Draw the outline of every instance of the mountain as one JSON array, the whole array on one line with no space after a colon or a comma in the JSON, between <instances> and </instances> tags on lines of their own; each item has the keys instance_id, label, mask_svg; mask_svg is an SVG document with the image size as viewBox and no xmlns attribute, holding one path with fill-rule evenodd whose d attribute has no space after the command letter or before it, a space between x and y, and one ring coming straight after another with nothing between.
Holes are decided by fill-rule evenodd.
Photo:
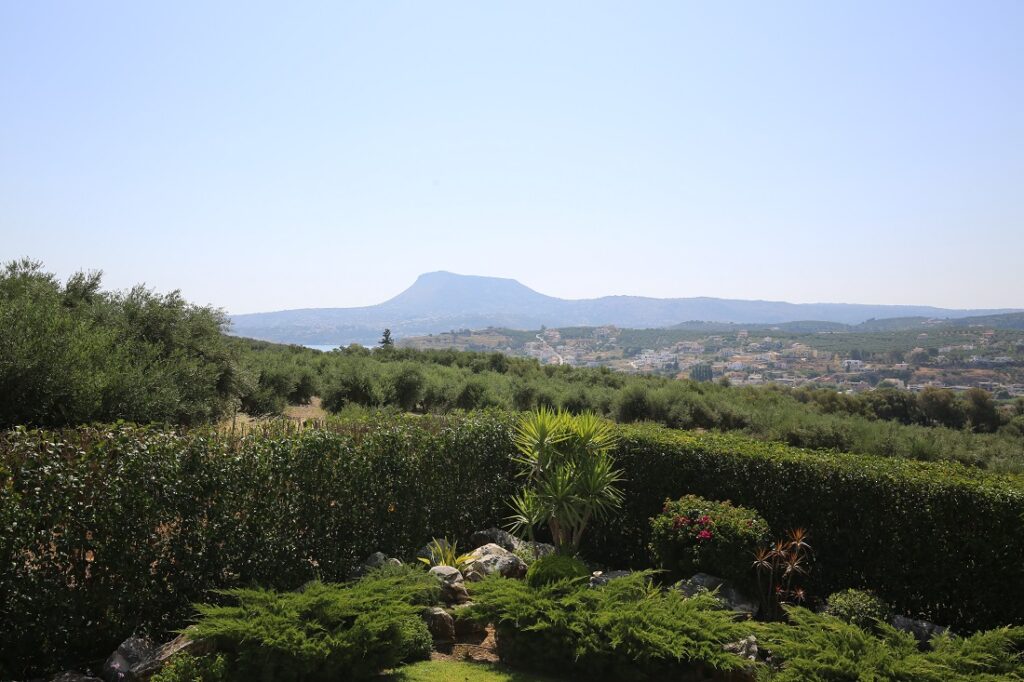
<instances>
[{"instance_id":1,"label":"mountain","mask_svg":"<svg viewBox=\"0 0 1024 682\"><path fill-rule=\"evenodd\" d=\"M778 324L806 320L852 326L873 319L912 317L949 319L1017 312L1008 310L952 310L925 306L837 304L826 303L804 304L697 297L665 299L631 296L611 296L593 299L567 300L541 294L512 279L462 275L446 272L421 274L409 289L382 303L366 307L303 309L232 316L231 334L270 341L301 344L346 345L350 343L375 343L387 326L397 338L469 328L502 327L517 329L536 329L543 325L550 327L614 325L631 328L673 327L687 320L704 320L717 323Z\"/></svg>"}]
</instances>

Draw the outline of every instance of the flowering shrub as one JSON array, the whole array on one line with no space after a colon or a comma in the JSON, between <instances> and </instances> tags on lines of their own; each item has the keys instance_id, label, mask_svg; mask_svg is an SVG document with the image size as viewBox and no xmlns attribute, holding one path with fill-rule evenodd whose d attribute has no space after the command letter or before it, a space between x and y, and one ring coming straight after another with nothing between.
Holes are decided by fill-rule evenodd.
<instances>
[{"instance_id":1,"label":"flowering shrub","mask_svg":"<svg viewBox=\"0 0 1024 682\"><path fill-rule=\"evenodd\" d=\"M751 581L749 556L768 535L768 524L756 511L734 506L729 502L711 501L691 494L674 501L666 500L662 513L651 519L652 530L650 548L656 564L678 578L688 578L699 572L707 573L748 585Z\"/></svg>"}]
</instances>

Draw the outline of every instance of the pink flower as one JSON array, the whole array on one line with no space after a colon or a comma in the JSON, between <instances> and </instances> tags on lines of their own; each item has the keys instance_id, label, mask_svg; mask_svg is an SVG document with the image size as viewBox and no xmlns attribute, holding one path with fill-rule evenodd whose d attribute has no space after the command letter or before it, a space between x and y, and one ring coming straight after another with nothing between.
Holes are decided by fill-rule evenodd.
<instances>
[{"instance_id":1,"label":"pink flower","mask_svg":"<svg viewBox=\"0 0 1024 682\"><path fill-rule=\"evenodd\" d=\"M714 536L711 532L705 529L700 531L697 535L697 539L701 541L710 539Z\"/></svg>"}]
</instances>

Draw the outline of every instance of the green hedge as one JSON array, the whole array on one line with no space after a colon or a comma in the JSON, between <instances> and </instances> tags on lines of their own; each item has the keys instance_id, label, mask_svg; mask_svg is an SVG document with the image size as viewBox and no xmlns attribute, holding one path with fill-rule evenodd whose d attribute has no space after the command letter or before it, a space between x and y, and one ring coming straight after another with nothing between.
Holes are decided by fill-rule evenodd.
<instances>
[{"instance_id":1,"label":"green hedge","mask_svg":"<svg viewBox=\"0 0 1024 682\"><path fill-rule=\"evenodd\" d=\"M238 440L205 431L174 432L123 425L53 432L17 430L0 434L0 641L0 680L27 675L36 666L76 665L111 652L124 637L139 629L160 637L181 626L191 614L190 603L209 599L209 589L256 585L274 589L293 589L314 578L337 582L374 550L408 556L433 536L466 539L469 532L501 523L514 478L508 455L511 448L507 419L471 416L460 418L391 418L299 432L284 430L255 433Z\"/></svg>"},{"instance_id":2,"label":"green hedge","mask_svg":"<svg viewBox=\"0 0 1024 682\"><path fill-rule=\"evenodd\" d=\"M626 501L622 514L589 535L584 555L600 555L612 564L644 565L651 518L661 511L663 500L688 492L756 509L777 533L800 526L808 529L816 559L809 583L819 597L847 587L872 589L900 612L963 629L982 629L1024 622L1024 478L994 475L951 463L934 463L804 450L727 435L680 432L649 425L621 427L616 461L628 479L624 485Z\"/></svg>"},{"instance_id":3,"label":"green hedge","mask_svg":"<svg viewBox=\"0 0 1024 682\"><path fill-rule=\"evenodd\" d=\"M161 634L184 623L191 602L206 600L209 589L251 585L290 590L311 579L340 580L371 550L407 556L433 536L465 541L472 531L503 522L507 496L517 485L511 464L511 415L492 413L455 417L380 418L301 431L271 430L236 439L206 431L169 431L121 425L50 432L18 429L0 434L0 640L0 678L23 675L34 665L72 665L109 652L134 629ZM812 588L820 597L846 587L871 588L900 611L966 630L1024 623L1024 482L1019 478L989 475L959 466L806 451L730 436L676 432L653 426L621 426L617 461L627 477L623 511L589 532L583 555L616 567L649 565L650 520L668 499L691 493L757 509L776 531L806 526L817 556Z\"/></svg>"}]
</instances>

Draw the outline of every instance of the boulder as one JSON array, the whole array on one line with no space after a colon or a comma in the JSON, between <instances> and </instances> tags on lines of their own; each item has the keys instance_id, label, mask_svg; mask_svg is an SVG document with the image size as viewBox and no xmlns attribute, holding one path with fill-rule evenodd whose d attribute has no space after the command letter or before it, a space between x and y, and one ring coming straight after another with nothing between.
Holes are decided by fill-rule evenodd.
<instances>
[{"instance_id":1,"label":"boulder","mask_svg":"<svg viewBox=\"0 0 1024 682\"><path fill-rule=\"evenodd\" d=\"M383 552L377 551L366 557L361 564L349 573L349 579L357 579L364 576L372 570L387 565L393 565L402 563L397 559L392 559L387 557Z\"/></svg>"},{"instance_id":2,"label":"boulder","mask_svg":"<svg viewBox=\"0 0 1024 682\"><path fill-rule=\"evenodd\" d=\"M716 597L729 609L736 613L750 617L755 616L758 609L756 601L748 598L730 581L703 573L698 573L689 579L677 582L673 587L683 592L686 596L691 597L700 592L715 592Z\"/></svg>"},{"instance_id":3,"label":"boulder","mask_svg":"<svg viewBox=\"0 0 1024 682\"><path fill-rule=\"evenodd\" d=\"M362 567L369 569L379 568L387 562L388 558L383 552L377 551L368 556L362 563Z\"/></svg>"},{"instance_id":4,"label":"boulder","mask_svg":"<svg viewBox=\"0 0 1024 682\"><path fill-rule=\"evenodd\" d=\"M897 629L912 634L920 645L927 644L933 637L941 634L947 632L948 628L923 620L918 620L903 616L898 615L892 618L891 625Z\"/></svg>"},{"instance_id":5,"label":"boulder","mask_svg":"<svg viewBox=\"0 0 1024 682\"><path fill-rule=\"evenodd\" d=\"M736 654L749 661L755 662L758 660L759 652L756 636L750 635L735 642L724 645L724 649L728 652Z\"/></svg>"},{"instance_id":6,"label":"boulder","mask_svg":"<svg viewBox=\"0 0 1024 682\"><path fill-rule=\"evenodd\" d=\"M184 652L201 655L211 652L211 647L208 643L193 640L186 634L182 634L161 646L156 646L148 640L136 637L126 639L107 660L103 669L103 678L108 682L142 682L148 679L162 668L172 656ZM80 682L72 678L61 682Z\"/></svg>"},{"instance_id":7,"label":"boulder","mask_svg":"<svg viewBox=\"0 0 1024 682\"><path fill-rule=\"evenodd\" d=\"M423 618L435 642L444 643L450 643L455 641L455 627L454 620L451 614L443 608L437 607L430 607L423 612Z\"/></svg>"},{"instance_id":8,"label":"boulder","mask_svg":"<svg viewBox=\"0 0 1024 682\"><path fill-rule=\"evenodd\" d=\"M615 570L613 571L594 571L590 578L589 583L589 587L597 587L605 585L609 582L616 579L626 577L632 574L632 571L624 570Z\"/></svg>"},{"instance_id":9,"label":"boulder","mask_svg":"<svg viewBox=\"0 0 1024 682\"><path fill-rule=\"evenodd\" d=\"M157 653L158 647L147 639L132 636L123 641L104 663L102 674L103 679L109 682L134 682L139 679L133 672L133 668L144 664L151 660Z\"/></svg>"},{"instance_id":10,"label":"boulder","mask_svg":"<svg viewBox=\"0 0 1024 682\"><path fill-rule=\"evenodd\" d=\"M510 552L515 552L526 543L508 532L498 528L493 527L488 529L475 532L470 539L471 546L476 547L482 546L488 544L495 544Z\"/></svg>"},{"instance_id":11,"label":"boulder","mask_svg":"<svg viewBox=\"0 0 1024 682\"><path fill-rule=\"evenodd\" d=\"M530 541L523 541L520 546L520 550L530 552L535 559L550 555L555 553L556 549L552 544Z\"/></svg>"},{"instance_id":12,"label":"boulder","mask_svg":"<svg viewBox=\"0 0 1024 682\"><path fill-rule=\"evenodd\" d=\"M478 581L492 575L500 575L507 578L523 578L528 568L523 560L511 552L494 543L490 543L476 549L469 554L469 559L465 566L465 579L472 581Z\"/></svg>"},{"instance_id":13,"label":"boulder","mask_svg":"<svg viewBox=\"0 0 1024 682\"><path fill-rule=\"evenodd\" d=\"M458 569L448 566L434 566L428 572L440 581L441 587L441 594L442 598L446 603L453 604L461 604L469 601L469 597L464 584L464 578L462 574Z\"/></svg>"}]
</instances>

